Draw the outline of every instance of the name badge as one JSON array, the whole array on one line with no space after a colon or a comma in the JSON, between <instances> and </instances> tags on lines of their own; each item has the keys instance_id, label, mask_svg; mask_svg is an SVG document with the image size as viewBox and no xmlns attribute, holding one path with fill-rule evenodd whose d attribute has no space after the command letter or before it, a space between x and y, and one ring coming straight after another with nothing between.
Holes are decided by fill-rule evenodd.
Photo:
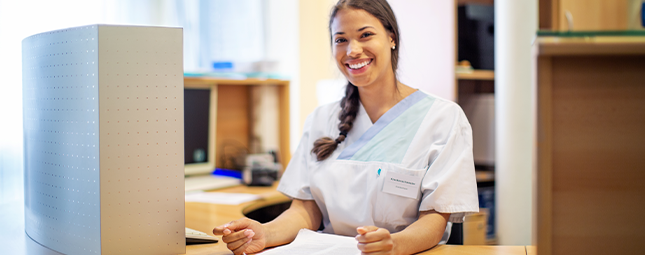
<instances>
[{"instance_id":1,"label":"name badge","mask_svg":"<svg viewBox=\"0 0 645 255\"><path fill-rule=\"evenodd\" d=\"M420 187L420 184L422 180L422 176L412 176L395 172L388 171L385 177L382 191L388 193L414 199L417 199Z\"/></svg>"}]
</instances>

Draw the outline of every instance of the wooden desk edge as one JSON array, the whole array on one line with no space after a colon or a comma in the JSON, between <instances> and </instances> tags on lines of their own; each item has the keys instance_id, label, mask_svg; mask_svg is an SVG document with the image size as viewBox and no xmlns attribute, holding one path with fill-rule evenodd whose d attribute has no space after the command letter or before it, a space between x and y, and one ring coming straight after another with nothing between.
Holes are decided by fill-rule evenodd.
<instances>
[{"instance_id":1,"label":"wooden desk edge","mask_svg":"<svg viewBox=\"0 0 645 255\"><path fill-rule=\"evenodd\" d=\"M250 212L263 207L282 203L290 201L288 197L276 190L278 182L271 187L264 187L252 188L244 186L237 186L216 191L218 192L241 193L247 193L259 195L260 199L233 206L229 205L199 204L201 203L186 203L187 205L191 204L191 207L196 206L204 208L216 208L215 213L219 215L212 215L209 217L217 217L219 222L228 222L239 218ZM431 249L418 254L481 254L485 255L490 254L526 254L527 248L524 246L505 246L471 245L439 245ZM232 254L221 241L215 244L191 245L186 246L186 254L195 255L218 254L216 255ZM188 223L189 215L199 214L199 212L189 212L187 208L186 214ZM223 213L221 209L229 210L229 212ZM237 210L237 212L230 212L230 210Z\"/></svg>"}]
</instances>

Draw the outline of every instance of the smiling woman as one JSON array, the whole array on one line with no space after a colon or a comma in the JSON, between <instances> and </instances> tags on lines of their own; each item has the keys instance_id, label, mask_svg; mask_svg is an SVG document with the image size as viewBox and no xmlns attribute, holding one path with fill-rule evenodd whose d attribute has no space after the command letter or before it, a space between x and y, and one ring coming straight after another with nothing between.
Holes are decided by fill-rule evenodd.
<instances>
[{"instance_id":1,"label":"smiling woman","mask_svg":"<svg viewBox=\"0 0 645 255\"><path fill-rule=\"evenodd\" d=\"M400 38L398 27L393 11L385 0L341 0L333 8L329 24L332 52L337 66L348 81L344 98L337 102L318 107L306 120L300 143L281 179L278 190L293 199L291 207L274 220L264 224L245 218L214 228L214 234L223 235L222 239L235 254L258 252L265 248L291 242L302 227L315 230L321 227L323 232L355 237L358 249L366 254L408 254L420 252L448 239L451 222L462 222L465 215L478 211L478 205L472 149L472 131L461 108L453 102L420 91L400 82L396 76Z\"/></svg>"},{"instance_id":2,"label":"smiling woman","mask_svg":"<svg viewBox=\"0 0 645 255\"><path fill-rule=\"evenodd\" d=\"M332 33L332 49L339 68L352 84L359 86L367 85L375 80L379 76L384 76L381 79L389 80L395 83L395 72L397 68L398 58L398 49L396 49L399 39L399 34L393 14L388 15L392 20L388 20L382 16L381 20L361 8L351 9L341 9L331 15L335 17L331 20L330 29ZM371 66L373 70L372 73L366 73ZM375 5L367 5L368 7L375 8Z\"/></svg>"}]
</instances>

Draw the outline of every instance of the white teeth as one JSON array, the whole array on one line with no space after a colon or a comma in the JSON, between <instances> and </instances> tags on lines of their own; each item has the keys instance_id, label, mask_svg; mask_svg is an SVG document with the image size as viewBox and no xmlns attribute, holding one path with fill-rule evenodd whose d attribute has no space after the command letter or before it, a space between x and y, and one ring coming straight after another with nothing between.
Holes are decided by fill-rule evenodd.
<instances>
[{"instance_id":1,"label":"white teeth","mask_svg":"<svg viewBox=\"0 0 645 255\"><path fill-rule=\"evenodd\" d=\"M356 64L351 64L348 66L352 69L359 69L370 63L372 61L367 61L362 63Z\"/></svg>"}]
</instances>

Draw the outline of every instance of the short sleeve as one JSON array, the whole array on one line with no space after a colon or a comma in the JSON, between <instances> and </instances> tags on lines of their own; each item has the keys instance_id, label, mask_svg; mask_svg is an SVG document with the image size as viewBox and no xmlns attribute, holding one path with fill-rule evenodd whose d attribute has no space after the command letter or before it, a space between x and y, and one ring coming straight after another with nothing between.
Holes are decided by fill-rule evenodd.
<instances>
[{"instance_id":1,"label":"short sleeve","mask_svg":"<svg viewBox=\"0 0 645 255\"><path fill-rule=\"evenodd\" d=\"M303 129L303 134L300 140L300 142L293 156L281 178L277 190L289 197L294 199L309 200L314 200L310 190L310 181L308 167L308 161L310 157L310 152L313 146L313 142L311 142L309 138L310 137L313 118L311 114L306 120Z\"/></svg>"},{"instance_id":2,"label":"short sleeve","mask_svg":"<svg viewBox=\"0 0 645 255\"><path fill-rule=\"evenodd\" d=\"M428 156L429 164L427 172L423 179L421 188L422 198L419 211L433 210L443 213L452 213L448 221L458 223L463 222L464 216L478 212L479 208L473 156L472 139L472 131L465 115L459 106L454 105L445 113L453 116L441 118L433 127L445 131L438 131L445 134L442 138L432 142Z\"/></svg>"}]
</instances>

